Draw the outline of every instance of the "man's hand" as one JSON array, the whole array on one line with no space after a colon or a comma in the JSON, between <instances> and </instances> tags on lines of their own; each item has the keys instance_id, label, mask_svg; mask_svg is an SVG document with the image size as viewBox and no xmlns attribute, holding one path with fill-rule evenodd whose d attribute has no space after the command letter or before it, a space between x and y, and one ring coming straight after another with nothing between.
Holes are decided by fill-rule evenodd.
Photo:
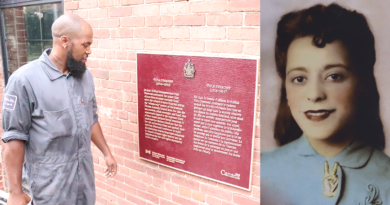
<instances>
[{"instance_id":1,"label":"man's hand","mask_svg":"<svg viewBox=\"0 0 390 205\"><path fill-rule=\"evenodd\" d=\"M112 178L116 175L117 171L117 163L112 155L111 154L105 157L105 161L107 168L105 169L105 173L106 177L108 177Z\"/></svg>"},{"instance_id":2,"label":"man's hand","mask_svg":"<svg viewBox=\"0 0 390 205\"><path fill-rule=\"evenodd\" d=\"M31 200L31 199L26 193L22 192L21 193L15 194L10 194L8 199L7 201L7 205L27 205Z\"/></svg>"},{"instance_id":3,"label":"man's hand","mask_svg":"<svg viewBox=\"0 0 390 205\"><path fill-rule=\"evenodd\" d=\"M92 127L92 131L91 138L92 142L96 145L103 154L107 168L104 170L107 177L111 177L111 178L115 176L117 172L117 164L113 156L112 155L110 150L106 142L99 122L96 122Z\"/></svg>"}]
</instances>

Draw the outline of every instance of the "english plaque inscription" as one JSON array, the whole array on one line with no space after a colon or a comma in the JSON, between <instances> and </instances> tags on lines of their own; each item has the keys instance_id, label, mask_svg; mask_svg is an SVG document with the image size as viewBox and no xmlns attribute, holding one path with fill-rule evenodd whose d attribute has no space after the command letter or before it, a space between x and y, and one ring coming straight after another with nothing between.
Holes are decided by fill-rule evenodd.
<instances>
[{"instance_id":1,"label":"english plaque inscription","mask_svg":"<svg viewBox=\"0 0 390 205\"><path fill-rule=\"evenodd\" d=\"M141 158L186 172L240 188L250 190L253 147L255 111L256 83L258 60L254 59L246 59L211 57L149 54L137 54L138 111L139 123L139 152Z\"/></svg>"}]
</instances>

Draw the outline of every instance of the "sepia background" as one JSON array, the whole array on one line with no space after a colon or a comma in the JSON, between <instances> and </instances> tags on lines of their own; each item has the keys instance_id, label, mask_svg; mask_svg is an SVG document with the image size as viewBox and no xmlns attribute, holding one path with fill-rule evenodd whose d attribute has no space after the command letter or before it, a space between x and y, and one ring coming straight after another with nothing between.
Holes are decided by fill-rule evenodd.
<instances>
[{"instance_id":1,"label":"sepia background","mask_svg":"<svg viewBox=\"0 0 390 205\"><path fill-rule=\"evenodd\" d=\"M385 153L390 156L390 14L388 10L390 7L390 1L386 0L366 1L368 0L344 0L340 1L324 0L261 0L261 5L262 9L261 16L261 102L261 152L271 151L277 147L276 143L273 137L273 132L277 109L279 103L281 79L277 75L274 57L274 47L276 36L276 31L277 23L282 15L289 12L307 8L319 3L326 5L330 4L334 2L345 8L355 10L365 16L374 35L376 51L376 62L374 70L379 93L380 93L380 113L386 137L386 142Z\"/></svg>"}]
</instances>

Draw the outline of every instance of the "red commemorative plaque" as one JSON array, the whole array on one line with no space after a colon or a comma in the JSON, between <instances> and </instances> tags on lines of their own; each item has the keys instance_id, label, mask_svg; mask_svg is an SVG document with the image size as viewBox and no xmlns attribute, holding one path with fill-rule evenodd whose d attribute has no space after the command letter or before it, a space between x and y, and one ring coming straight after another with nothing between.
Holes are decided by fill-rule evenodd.
<instances>
[{"instance_id":1,"label":"red commemorative plaque","mask_svg":"<svg viewBox=\"0 0 390 205\"><path fill-rule=\"evenodd\" d=\"M255 119L255 99L257 83L257 72L258 60L233 58L194 56L148 54L137 54L137 69L139 136L139 152L141 158L150 161L189 173L250 191L253 150L253 146Z\"/></svg>"}]
</instances>

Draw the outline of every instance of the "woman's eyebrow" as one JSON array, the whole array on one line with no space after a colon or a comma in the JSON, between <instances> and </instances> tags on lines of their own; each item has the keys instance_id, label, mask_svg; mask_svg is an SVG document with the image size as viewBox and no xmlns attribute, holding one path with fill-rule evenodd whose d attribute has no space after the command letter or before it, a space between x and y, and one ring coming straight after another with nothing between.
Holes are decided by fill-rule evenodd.
<instances>
[{"instance_id":1,"label":"woman's eyebrow","mask_svg":"<svg viewBox=\"0 0 390 205\"><path fill-rule=\"evenodd\" d=\"M325 66L325 68L323 69L328 70L335 67L341 67L346 69L347 71L348 69L348 67L346 65L342 64L332 64Z\"/></svg>"},{"instance_id":2,"label":"woman's eyebrow","mask_svg":"<svg viewBox=\"0 0 390 205\"><path fill-rule=\"evenodd\" d=\"M296 67L298 68L294 68L288 71L287 74L287 76L290 72L295 71L302 71L307 72L307 69L304 67Z\"/></svg>"}]
</instances>

